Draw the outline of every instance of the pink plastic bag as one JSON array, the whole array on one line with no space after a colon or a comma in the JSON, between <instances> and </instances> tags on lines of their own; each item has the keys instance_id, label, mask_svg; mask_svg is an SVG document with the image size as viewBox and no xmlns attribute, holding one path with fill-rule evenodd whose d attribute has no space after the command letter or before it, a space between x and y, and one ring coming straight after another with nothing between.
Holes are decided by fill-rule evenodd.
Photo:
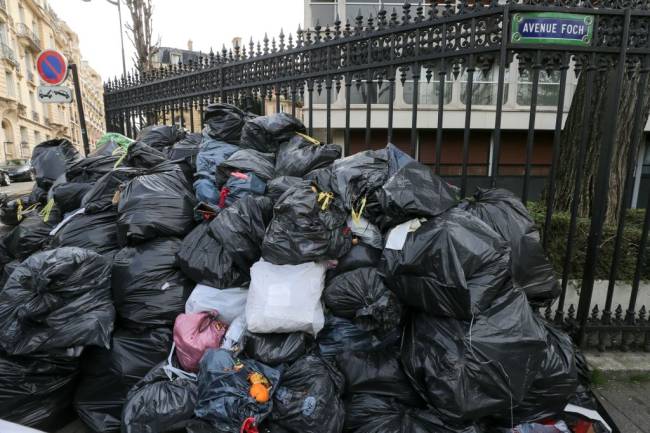
<instances>
[{"instance_id":1,"label":"pink plastic bag","mask_svg":"<svg viewBox=\"0 0 650 433\"><path fill-rule=\"evenodd\" d=\"M177 358L183 369L187 371L194 372L198 371L198 365L205 351L211 348L219 348L227 329L226 325L217 320L218 314L215 310L210 312L204 312L178 315L175 322L173 334L176 350Z\"/></svg>"}]
</instances>

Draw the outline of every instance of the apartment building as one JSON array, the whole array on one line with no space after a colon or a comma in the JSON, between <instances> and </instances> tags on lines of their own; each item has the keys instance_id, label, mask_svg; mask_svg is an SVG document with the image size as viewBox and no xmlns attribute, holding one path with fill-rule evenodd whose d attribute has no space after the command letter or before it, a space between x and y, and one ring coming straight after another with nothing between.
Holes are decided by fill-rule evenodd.
<instances>
[{"instance_id":1,"label":"apartment building","mask_svg":"<svg viewBox=\"0 0 650 433\"><path fill-rule=\"evenodd\" d=\"M91 149L94 149L96 143L106 131L105 120L105 115L103 95L103 82L100 74L89 65L87 61L82 60L79 72L81 84L82 99L86 123L87 132Z\"/></svg>"},{"instance_id":2,"label":"apartment building","mask_svg":"<svg viewBox=\"0 0 650 433\"><path fill-rule=\"evenodd\" d=\"M81 62L78 36L66 23L59 19L45 0L0 0L0 63L5 71L0 72L0 121L2 129L0 152L0 161L18 158L28 158L34 146L43 141L57 137L67 138L83 152L80 124L75 104L44 104L38 101L37 88L41 83L36 70L35 60L42 49L56 49L62 51L70 62L79 65L80 75L87 76L84 91L92 102L87 103L87 110L93 112L94 120L93 128L103 132L105 128L103 118L103 87L98 74ZM70 77L65 84L72 87L72 82Z\"/></svg>"},{"instance_id":3,"label":"apartment building","mask_svg":"<svg viewBox=\"0 0 650 433\"><path fill-rule=\"evenodd\" d=\"M435 150L439 88L438 71L431 71L432 82L426 80L427 71L422 70L417 90L408 72L404 83L396 79L394 106L394 143L410 147L413 96L416 90L418 97L418 152L423 163L435 165ZM519 71L516 56L506 74L502 123L502 137L499 170L500 175L516 178L523 175L525 168L525 153L532 85L530 73ZM491 165L496 108L498 67L485 74L475 73L473 81L471 130L468 174L477 178L489 176L493 169ZM453 178L461 174L463 134L465 122L465 102L467 98L467 73L461 71L457 77L447 72L444 95L443 141L440 161L442 174ZM532 182L533 196L540 191L551 166L552 146L559 93L559 73L548 75L543 71L540 75L534 149L532 156ZM354 152L365 148L366 114L367 101L371 102L371 147L384 146L387 134L389 90L385 80L383 85L351 85L350 122L352 128L350 150ZM376 16L382 5L390 14L394 8L401 15L403 2L374 0L304 0L304 25L308 28L331 25L338 16L342 23L355 21L356 16ZM345 91L332 96L331 119L335 142L342 143L345 120ZM639 194L646 194L650 187L650 146L644 145L638 165L636 182L633 206ZM319 95L314 94L313 107L314 129L326 128L325 91ZM565 120L578 82L575 74L569 72L563 111ZM306 119L309 114L306 103L302 114Z\"/></svg>"}]
</instances>

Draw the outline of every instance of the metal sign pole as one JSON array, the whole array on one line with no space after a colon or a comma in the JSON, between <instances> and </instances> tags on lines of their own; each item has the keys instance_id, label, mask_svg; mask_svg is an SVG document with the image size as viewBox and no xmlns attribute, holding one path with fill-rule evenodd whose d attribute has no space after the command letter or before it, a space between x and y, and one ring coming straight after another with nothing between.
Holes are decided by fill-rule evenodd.
<instances>
[{"instance_id":1,"label":"metal sign pole","mask_svg":"<svg viewBox=\"0 0 650 433\"><path fill-rule=\"evenodd\" d=\"M85 117L82 100L81 93L80 85L77 68L77 64L72 63L68 66L72 73L73 80L75 92L75 97L78 111L81 130L82 138L85 154L87 157L90 153L89 143L86 126Z\"/></svg>"}]
</instances>

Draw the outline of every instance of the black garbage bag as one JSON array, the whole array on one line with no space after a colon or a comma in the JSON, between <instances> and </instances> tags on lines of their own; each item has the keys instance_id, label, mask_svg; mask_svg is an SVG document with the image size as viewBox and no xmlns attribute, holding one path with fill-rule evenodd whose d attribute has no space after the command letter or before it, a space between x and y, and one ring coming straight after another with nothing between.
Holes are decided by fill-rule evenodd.
<instances>
[{"instance_id":1,"label":"black garbage bag","mask_svg":"<svg viewBox=\"0 0 650 433\"><path fill-rule=\"evenodd\" d=\"M550 418L557 419L563 412L564 407L576 393L578 382L578 373L576 363L576 349L569 335L544 322L547 333L547 345L543 362L523 401L514 407L514 418L515 424L538 421ZM504 426L510 426L510 417L500 420Z\"/></svg>"},{"instance_id":2,"label":"black garbage bag","mask_svg":"<svg viewBox=\"0 0 650 433\"><path fill-rule=\"evenodd\" d=\"M21 218L21 223L13 228L3 239L3 243L9 256L22 261L34 253L42 249L49 242L51 230L60 222L61 218L59 211L56 207L53 208L45 222L44 217L40 215L40 208L36 207Z\"/></svg>"},{"instance_id":3,"label":"black garbage bag","mask_svg":"<svg viewBox=\"0 0 650 433\"><path fill-rule=\"evenodd\" d=\"M486 223L509 243L512 250L512 272L514 285L522 287L532 305L540 307L550 305L559 295L562 290L558 281L539 241L539 232L535 229L534 222L527 209L517 197L509 191L502 189L483 189L479 188L472 198L463 202L462 207Z\"/></svg>"},{"instance_id":4,"label":"black garbage bag","mask_svg":"<svg viewBox=\"0 0 650 433\"><path fill-rule=\"evenodd\" d=\"M38 203L45 204L48 200L48 191L45 189L40 187L35 183L29 196L29 201L32 203Z\"/></svg>"},{"instance_id":5,"label":"black garbage bag","mask_svg":"<svg viewBox=\"0 0 650 433\"><path fill-rule=\"evenodd\" d=\"M454 191L443 179L433 174L432 170L423 164L413 161L401 168L392 176L386 182L377 193L382 212L374 220L384 229L407 221L414 218L427 217L434 217L455 206L457 202Z\"/></svg>"},{"instance_id":6,"label":"black garbage bag","mask_svg":"<svg viewBox=\"0 0 650 433\"><path fill-rule=\"evenodd\" d=\"M210 231L213 237L219 242L230 259L240 269L248 270L261 257L261 247L265 234L266 228L273 215L273 206L271 201L268 197L248 195L239 200L229 207L223 210L210 224Z\"/></svg>"},{"instance_id":7,"label":"black garbage bag","mask_svg":"<svg viewBox=\"0 0 650 433\"><path fill-rule=\"evenodd\" d=\"M336 358L337 364L344 376L346 387L345 392L347 396L360 393L368 393L394 399L405 405L413 407L426 407L425 403L411 384L401 366L398 352L380 351L370 352L346 352L339 354Z\"/></svg>"},{"instance_id":8,"label":"black garbage bag","mask_svg":"<svg viewBox=\"0 0 650 433\"><path fill-rule=\"evenodd\" d=\"M275 394L273 401L273 410L271 416L272 422L292 432L319 433L342 433L344 418L344 408L341 396L345 384L343 375L334 365L318 356L314 355L307 355L299 359L283 372L280 385Z\"/></svg>"},{"instance_id":9,"label":"black garbage bag","mask_svg":"<svg viewBox=\"0 0 650 433\"><path fill-rule=\"evenodd\" d=\"M72 143L66 139L53 139L41 143L34 147L32 154L31 163L37 185L43 189L48 190L56 180L65 176L66 172L70 167L83 158Z\"/></svg>"},{"instance_id":10,"label":"black garbage bag","mask_svg":"<svg viewBox=\"0 0 650 433\"><path fill-rule=\"evenodd\" d=\"M296 332L283 334L279 333L261 334L247 332L244 341L244 353L247 357L271 366L276 366L280 364L292 363L305 354L311 345L311 340L309 335L303 332Z\"/></svg>"},{"instance_id":11,"label":"black garbage bag","mask_svg":"<svg viewBox=\"0 0 650 433\"><path fill-rule=\"evenodd\" d=\"M281 143L288 141L294 136L296 132L305 133L306 129L301 121L287 113L281 112L270 115L257 117L249 120L245 124L241 132L241 136L240 147L245 148L254 149L260 152L268 152L273 153L277 152Z\"/></svg>"},{"instance_id":12,"label":"black garbage bag","mask_svg":"<svg viewBox=\"0 0 650 433\"><path fill-rule=\"evenodd\" d=\"M414 309L435 315L467 320L490 306L492 300L510 286L510 256L508 246L499 235L477 218L455 207L444 214L423 223L416 231L408 233L402 250L384 248L381 266L387 284L404 304Z\"/></svg>"},{"instance_id":13,"label":"black garbage bag","mask_svg":"<svg viewBox=\"0 0 650 433\"><path fill-rule=\"evenodd\" d=\"M202 133L188 133L184 138L174 144L168 151L168 158L173 161L183 159L189 162L193 169L193 171L196 171L196 159L203 137Z\"/></svg>"},{"instance_id":14,"label":"black garbage bag","mask_svg":"<svg viewBox=\"0 0 650 433\"><path fill-rule=\"evenodd\" d=\"M120 167L103 176L86 192L81 201L80 206L84 208L86 214L98 213L116 208L119 198L119 192L127 182L142 172L137 169Z\"/></svg>"},{"instance_id":15,"label":"black garbage bag","mask_svg":"<svg viewBox=\"0 0 650 433\"><path fill-rule=\"evenodd\" d=\"M112 290L115 306L120 323L132 329L139 329L148 327L173 326L176 316L184 311L185 303L194 285L181 271L176 265L176 255L180 248L182 241L175 238L158 238L135 246L122 248L114 257L112 271Z\"/></svg>"},{"instance_id":16,"label":"black garbage bag","mask_svg":"<svg viewBox=\"0 0 650 433\"><path fill-rule=\"evenodd\" d=\"M350 250L352 243L352 238L350 230L346 224L347 215L337 199L331 193L319 192L307 180L300 184L289 189L278 201L274 207L274 215L268 228L262 246L262 255L265 260L275 264L298 264L307 262L338 258L344 255Z\"/></svg>"},{"instance_id":17,"label":"black garbage bag","mask_svg":"<svg viewBox=\"0 0 650 433\"><path fill-rule=\"evenodd\" d=\"M213 180L218 166L228 159L231 155L240 150L238 146L226 142L213 139L209 137L203 136L197 157L196 168L197 176L206 179Z\"/></svg>"},{"instance_id":18,"label":"black garbage bag","mask_svg":"<svg viewBox=\"0 0 650 433\"><path fill-rule=\"evenodd\" d=\"M129 390L147 375L152 368L166 359L171 349L173 341L172 332L169 328L155 328L138 333L122 329L117 329L112 338L110 349L100 348L91 348L83 353L81 379L74 396L74 406L82 422L95 433L120 432L122 410Z\"/></svg>"},{"instance_id":19,"label":"black garbage bag","mask_svg":"<svg viewBox=\"0 0 650 433\"><path fill-rule=\"evenodd\" d=\"M349 271L338 275L328 281L323 292L323 301L327 307L334 315L352 320L358 327L365 330L385 332L398 327L401 320L402 308L394 293L386 286L383 279L379 274L376 268L365 267Z\"/></svg>"},{"instance_id":20,"label":"black garbage bag","mask_svg":"<svg viewBox=\"0 0 650 433\"><path fill-rule=\"evenodd\" d=\"M523 400L537 375L546 355L547 345L547 333L532 311L523 293L517 289L509 289L496 298L490 307L470 321L432 317L423 313L413 313L404 331L401 358L405 370L413 385L428 402L439 410L444 419L458 425L488 417L510 419L510 408Z\"/></svg>"},{"instance_id":21,"label":"black garbage bag","mask_svg":"<svg viewBox=\"0 0 650 433\"><path fill-rule=\"evenodd\" d=\"M155 167L168 161L166 154L142 142L137 141L129 145L123 161L124 164L131 167L149 169Z\"/></svg>"},{"instance_id":22,"label":"black garbage bag","mask_svg":"<svg viewBox=\"0 0 650 433\"><path fill-rule=\"evenodd\" d=\"M160 151L167 149L185 137L185 132L175 124L171 125L153 125L143 128L139 133L136 140L146 144Z\"/></svg>"},{"instance_id":23,"label":"black garbage bag","mask_svg":"<svg viewBox=\"0 0 650 433\"><path fill-rule=\"evenodd\" d=\"M22 219L40 203L31 199L31 195L24 195L15 199L3 202L0 208L0 223L7 226L15 226L21 223ZM38 188L39 188L35 186L34 189Z\"/></svg>"},{"instance_id":24,"label":"black garbage bag","mask_svg":"<svg viewBox=\"0 0 650 433\"><path fill-rule=\"evenodd\" d=\"M334 144L321 144L317 141L306 137L302 135L296 134L288 141L280 144L276 157L275 176L293 176L302 177L313 170L320 168L329 166L333 161L341 157L342 151L341 146Z\"/></svg>"},{"instance_id":25,"label":"black garbage bag","mask_svg":"<svg viewBox=\"0 0 650 433\"><path fill-rule=\"evenodd\" d=\"M377 395L376 394L355 394L345 402L345 432L362 433L483 433L480 429L472 425L464 427L454 427L444 422L430 409L422 409L414 408L404 405L393 399Z\"/></svg>"},{"instance_id":26,"label":"black garbage bag","mask_svg":"<svg viewBox=\"0 0 650 433\"><path fill-rule=\"evenodd\" d=\"M122 245L136 243L162 236L176 236L181 237L190 232L194 226L194 209L196 202L191 186L187 181L181 169L171 164L164 164L135 177L127 183L120 195L118 206L118 239Z\"/></svg>"},{"instance_id":27,"label":"black garbage bag","mask_svg":"<svg viewBox=\"0 0 650 433\"><path fill-rule=\"evenodd\" d=\"M352 247L348 253L338 259L338 263L335 269L328 271L328 280L334 276L357 269L367 267L378 267L382 254L382 250L372 247L361 242Z\"/></svg>"},{"instance_id":28,"label":"black garbage bag","mask_svg":"<svg viewBox=\"0 0 650 433\"><path fill-rule=\"evenodd\" d=\"M4 286L15 269L21 265L21 261L17 260L6 261L10 259L3 258L1 261L5 263L2 270L2 275L0 279L0 292ZM0 251L2 248L0 245Z\"/></svg>"},{"instance_id":29,"label":"black garbage bag","mask_svg":"<svg viewBox=\"0 0 650 433\"><path fill-rule=\"evenodd\" d=\"M329 314L325 316L325 325L318 335L317 342L320 354L328 359L332 359L340 353L347 352L362 352L382 350L397 350L397 346L400 336L400 329L395 329L388 333L384 334L364 330L360 328L353 322L347 319L338 317Z\"/></svg>"},{"instance_id":30,"label":"black garbage bag","mask_svg":"<svg viewBox=\"0 0 650 433\"><path fill-rule=\"evenodd\" d=\"M231 172L235 171L245 173L254 173L265 182L274 177L275 156L271 153L262 153L252 149L242 149L235 152L224 161L217 166L216 171L216 182L219 187L223 186L227 181Z\"/></svg>"},{"instance_id":31,"label":"black garbage bag","mask_svg":"<svg viewBox=\"0 0 650 433\"><path fill-rule=\"evenodd\" d=\"M239 433L244 422L251 418L254 424L258 425L270 414L273 407L272 399L280 382L281 372L256 361L247 359L238 359L230 351L223 349L208 349L201 359L198 378L199 389L197 405L195 411L196 416L209 422L222 433ZM260 374L268 381L269 387L269 402L257 402L250 394L251 384L249 380L250 374Z\"/></svg>"},{"instance_id":32,"label":"black garbage bag","mask_svg":"<svg viewBox=\"0 0 650 433\"><path fill-rule=\"evenodd\" d=\"M178 263L183 273L195 282L217 288L240 287L250 281L249 268L241 269L236 265L231 255L227 253L223 245L212 236L209 222L204 222L193 230L184 238L177 255Z\"/></svg>"},{"instance_id":33,"label":"black garbage bag","mask_svg":"<svg viewBox=\"0 0 650 433\"><path fill-rule=\"evenodd\" d=\"M198 385L196 379L181 374L180 376L174 371L167 369L169 361L164 361L155 367L129 391L122 412L122 433L137 433L170 432L183 429L194 417L194 410L196 405L198 390ZM180 368L174 361L171 365L175 368Z\"/></svg>"},{"instance_id":34,"label":"black garbage bag","mask_svg":"<svg viewBox=\"0 0 650 433\"><path fill-rule=\"evenodd\" d=\"M207 106L203 114L205 127L204 132L212 138L234 144L238 144L240 140L243 127L249 115L245 113L235 106L230 104L220 103L215 103Z\"/></svg>"},{"instance_id":35,"label":"black garbage bag","mask_svg":"<svg viewBox=\"0 0 650 433\"><path fill-rule=\"evenodd\" d=\"M332 165L317 169L311 171L302 177L304 180L308 180L317 186L319 190L328 191L334 191L333 183L334 181L332 169Z\"/></svg>"},{"instance_id":36,"label":"black garbage bag","mask_svg":"<svg viewBox=\"0 0 650 433\"><path fill-rule=\"evenodd\" d=\"M53 186L51 189L54 201L59 210L64 214L68 213L80 208L83 197L93 187L94 183L87 183L67 182Z\"/></svg>"},{"instance_id":37,"label":"black garbage bag","mask_svg":"<svg viewBox=\"0 0 650 433\"><path fill-rule=\"evenodd\" d=\"M83 183L90 183L96 181L100 178L114 169L119 157L110 155L101 155L99 156L87 157L78 161L67 169L66 174L66 178L68 182Z\"/></svg>"},{"instance_id":38,"label":"black garbage bag","mask_svg":"<svg viewBox=\"0 0 650 433\"><path fill-rule=\"evenodd\" d=\"M73 217L59 229L50 241L49 248L70 247L77 247L87 249L95 252L99 254L106 254L120 249L117 237L117 213L113 210L109 210L101 213L91 214L80 214Z\"/></svg>"},{"instance_id":39,"label":"black garbage bag","mask_svg":"<svg viewBox=\"0 0 650 433\"><path fill-rule=\"evenodd\" d=\"M218 206L221 208L225 208L240 200L240 199L249 195L263 195L266 190L266 183L253 173L230 172L231 173L227 181L221 189Z\"/></svg>"},{"instance_id":40,"label":"black garbage bag","mask_svg":"<svg viewBox=\"0 0 650 433\"><path fill-rule=\"evenodd\" d=\"M289 176L280 176L268 181L267 186L266 195L270 198L275 202L291 187L297 185L303 181L303 179L299 177Z\"/></svg>"},{"instance_id":41,"label":"black garbage bag","mask_svg":"<svg viewBox=\"0 0 650 433\"><path fill-rule=\"evenodd\" d=\"M115 312L110 295L110 265L105 258L91 251L72 247L65 247L34 254L24 261L12 273L0 294L0 348L11 355L21 355L71 347L93 345L107 347L113 327Z\"/></svg>"},{"instance_id":42,"label":"black garbage bag","mask_svg":"<svg viewBox=\"0 0 650 433\"><path fill-rule=\"evenodd\" d=\"M44 354L28 356L8 356L0 353L0 419L31 427L48 431L55 431L64 426L73 419L73 413L71 409L79 363L77 357L60 355Z\"/></svg>"}]
</instances>

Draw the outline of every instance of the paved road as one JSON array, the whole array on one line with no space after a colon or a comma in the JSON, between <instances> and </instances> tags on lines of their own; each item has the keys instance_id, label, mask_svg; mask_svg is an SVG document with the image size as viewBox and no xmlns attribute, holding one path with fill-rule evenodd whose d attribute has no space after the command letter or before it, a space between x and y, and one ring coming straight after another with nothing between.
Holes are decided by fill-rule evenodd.
<instances>
[{"instance_id":1,"label":"paved road","mask_svg":"<svg viewBox=\"0 0 650 433\"><path fill-rule=\"evenodd\" d=\"M26 194L32 190L34 182L14 182L8 186L0 186L0 193L5 193L11 196L16 196Z\"/></svg>"}]
</instances>

